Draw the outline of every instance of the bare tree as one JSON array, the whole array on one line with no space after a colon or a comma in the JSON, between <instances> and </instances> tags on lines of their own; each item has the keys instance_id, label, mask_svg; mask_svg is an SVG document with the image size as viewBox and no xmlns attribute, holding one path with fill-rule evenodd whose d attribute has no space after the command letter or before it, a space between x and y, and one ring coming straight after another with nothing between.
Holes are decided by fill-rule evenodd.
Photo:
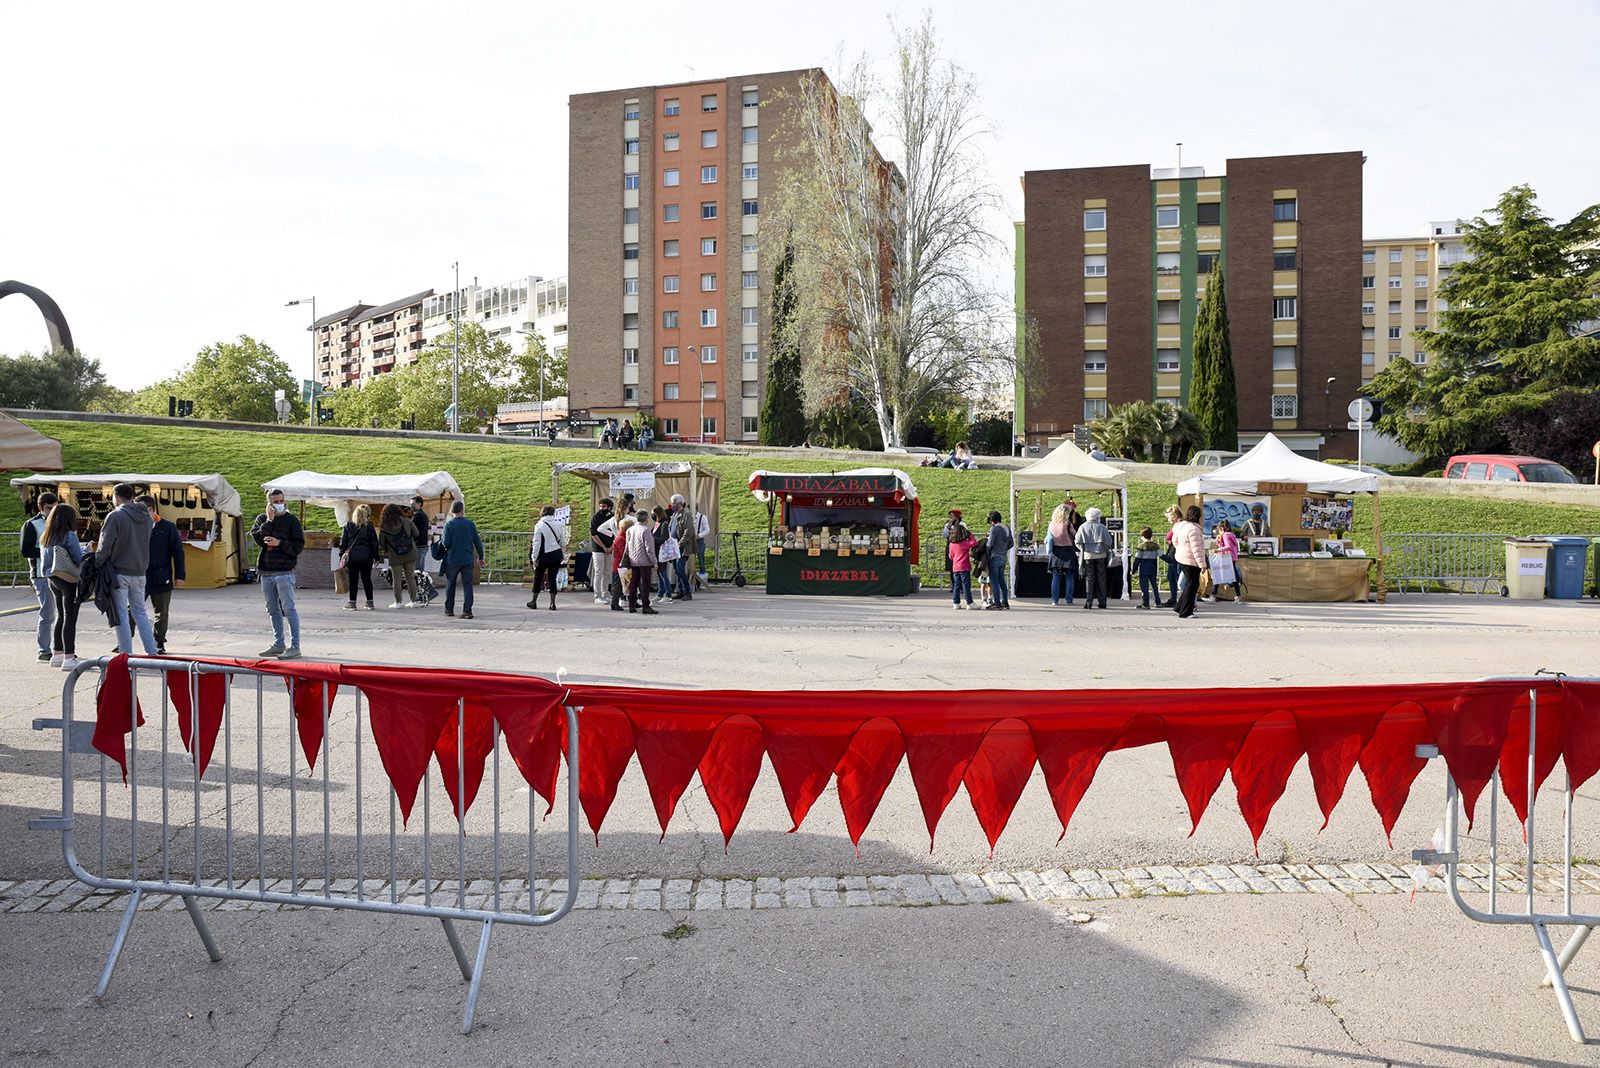
<instances>
[{"instance_id":1,"label":"bare tree","mask_svg":"<svg viewBox=\"0 0 1600 1068\"><path fill-rule=\"evenodd\" d=\"M963 393L992 357L995 320L1004 314L997 294L984 287L985 260L1001 246L991 226L1000 202L987 179L979 147L985 132L974 78L941 55L930 17L912 30L895 32L895 56L889 85L881 90L865 56L849 67L837 89L818 73L804 81L789 111L797 146L781 163L792 180L781 184L773 206L776 225L765 229L794 247L797 312L789 325L803 362L803 389L808 415L845 400L862 400L872 408L885 446L902 444L911 422L935 394ZM887 146L901 153L901 166L886 161L873 145L871 114L878 113Z\"/></svg>"}]
</instances>

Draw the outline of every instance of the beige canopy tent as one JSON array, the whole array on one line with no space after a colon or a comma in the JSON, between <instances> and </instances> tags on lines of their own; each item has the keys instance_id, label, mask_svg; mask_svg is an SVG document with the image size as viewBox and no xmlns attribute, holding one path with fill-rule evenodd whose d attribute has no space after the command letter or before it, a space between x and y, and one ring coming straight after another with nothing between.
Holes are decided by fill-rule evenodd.
<instances>
[{"instance_id":1,"label":"beige canopy tent","mask_svg":"<svg viewBox=\"0 0 1600 1068\"><path fill-rule=\"evenodd\" d=\"M590 484L590 509L591 515L601 498L608 496L620 501L624 492L634 492L638 508L647 509L657 505L667 507L673 494L682 494L694 514L707 514L713 536L720 530L720 477L716 471L689 460L639 461L587 463L559 463L552 466L551 503L560 503L559 478L565 474L582 478Z\"/></svg>"},{"instance_id":2,"label":"beige canopy tent","mask_svg":"<svg viewBox=\"0 0 1600 1068\"><path fill-rule=\"evenodd\" d=\"M8 415L0 412L0 470L23 470L57 472L64 470L60 442L36 431Z\"/></svg>"},{"instance_id":3,"label":"beige canopy tent","mask_svg":"<svg viewBox=\"0 0 1600 1068\"><path fill-rule=\"evenodd\" d=\"M155 496L162 517L175 523L183 539L186 582L188 588L216 588L239 579L243 561L243 541L240 494L219 474L191 475L118 473L106 474L38 475L10 480L30 512L40 492L51 491L75 508L79 516L78 535L86 540L96 539L102 522L113 506L112 489L119 483L131 484L139 494Z\"/></svg>"},{"instance_id":4,"label":"beige canopy tent","mask_svg":"<svg viewBox=\"0 0 1600 1068\"><path fill-rule=\"evenodd\" d=\"M1109 492L1113 495L1112 515L1127 518L1128 512L1126 473L1120 469L1091 457L1069 440L1063 442L1048 454L1026 467L1013 472L1011 477L1010 508L1011 528L1016 531L1017 494L1028 491L1054 491L1064 493L1091 491ZM1129 531L1123 530L1120 540L1123 563L1123 597L1129 599L1132 593L1128 560Z\"/></svg>"},{"instance_id":5,"label":"beige canopy tent","mask_svg":"<svg viewBox=\"0 0 1600 1068\"><path fill-rule=\"evenodd\" d=\"M282 491L287 501L296 501L332 509L341 528L349 519L356 505L366 504L376 512L385 504L410 505L413 497L422 496L427 513L432 517L448 516L454 501L464 501L464 495L451 474L443 471L415 474L379 475L341 475L302 470L290 473L262 484L264 492Z\"/></svg>"}]
</instances>

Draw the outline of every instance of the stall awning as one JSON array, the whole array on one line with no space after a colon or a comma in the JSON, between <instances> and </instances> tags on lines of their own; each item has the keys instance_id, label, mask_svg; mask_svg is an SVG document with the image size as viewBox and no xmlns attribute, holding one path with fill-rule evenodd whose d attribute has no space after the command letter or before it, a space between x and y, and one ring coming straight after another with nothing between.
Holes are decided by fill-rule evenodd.
<instances>
[{"instance_id":1,"label":"stall awning","mask_svg":"<svg viewBox=\"0 0 1600 1068\"><path fill-rule=\"evenodd\" d=\"M123 473L102 474L40 475L10 480L12 487L22 494L26 495L26 487L41 487L53 489L64 486L72 490L99 489L120 483L169 487L190 486L198 488L210 499L215 509L229 515L241 516L241 502L238 492L219 474L191 475Z\"/></svg>"},{"instance_id":2,"label":"stall awning","mask_svg":"<svg viewBox=\"0 0 1600 1068\"><path fill-rule=\"evenodd\" d=\"M1126 472L1109 464L1092 458L1070 441L1066 441L1036 462L1013 473L1011 483L1013 492L1027 490L1120 490L1126 487Z\"/></svg>"},{"instance_id":3,"label":"stall awning","mask_svg":"<svg viewBox=\"0 0 1600 1068\"><path fill-rule=\"evenodd\" d=\"M415 495L430 501L442 499L464 500L464 496L454 478L448 472L438 471L420 474L378 475L338 475L302 470L285 475L262 484L265 492L282 491L287 499L334 509L352 500L372 504L409 504Z\"/></svg>"},{"instance_id":4,"label":"stall awning","mask_svg":"<svg viewBox=\"0 0 1600 1068\"><path fill-rule=\"evenodd\" d=\"M0 413L0 470L63 471L62 448L60 442L34 430L8 415Z\"/></svg>"},{"instance_id":5,"label":"stall awning","mask_svg":"<svg viewBox=\"0 0 1600 1068\"><path fill-rule=\"evenodd\" d=\"M1261 483L1304 485L1309 492L1322 493L1377 492L1378 477L1349 468L1318 462L1293 452L1274 435L1269 434L1257 445L1234 462L1214 471L1181 482L1177 487L1179 495L1256 494Z\"/></svg>"}]
</instances>

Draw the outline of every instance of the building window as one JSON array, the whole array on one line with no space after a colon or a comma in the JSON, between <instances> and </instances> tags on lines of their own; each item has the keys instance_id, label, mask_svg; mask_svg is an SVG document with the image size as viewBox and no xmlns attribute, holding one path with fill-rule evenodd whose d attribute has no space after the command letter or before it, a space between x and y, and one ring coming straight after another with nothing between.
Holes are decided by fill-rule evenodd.
<instances>
[{"instance_id":1,"label":"building window","mask_svg":"<svg viewBox=\"0 0 1600 1068\"><path fill-rule=\"evenodd\" d=\"M1089 373L1105 373L1107 366L1107 353L1103 350L1085 351L1084 360L1084 372Z\"/></svg>"},{"instance_id":2,"label":"building window","mask_svg":"<svg viewBox=\"0 0 1600 1068\"><path fill-rule=\"evenodd\" d=\"M717 432L717 418L707 416L702 421L702 435L706 437L715 436Z\"/></svg>"},{"instance_id":3,"label":"building window","mask_svg":"<svg viewBox=\"0 0 1600 1068\"><path fill-rule=\"evenodd\" d=\"M638 386L630 384L624 386L624 403L637 403L638 397Z\"/></svg>"},{"instance_id":4,"label":"building window","mask_svg":"<svg viewBox=\"0 0 1600 1068\"><path fill-rule=\"evenodd\" d=\"M1297 221L1297 199L1275 199L1273 203L1273 222L1280 222Z\"/></svg>"},{"instance_id":5,"label":"building window","mask_svg":"<svg viewBox=\"0 0 1600 1068\"><path fill-rule=\"evenodd\" d=\"M701 364L715 364L718 359L718 353L716 345L705 345L699 349Z\"/></svg>"},{"instance_id":6,"label":"building window","mask_svg":"<svg viewBox=\"0 0 1600 1068\"><path fill-rule=\"evenodd\" d=\"M758 273L753 271L742 272L742 288L748 290L753 290L759 287Z\"/></svg>"},{"instance_id":7,"label":"building window","mask_svg":"<svg viewBox=\"0 0 1600 1068\"><path fill-rule=\"evenodd\" d=\"M1273 302L1273 316L1275 320L1293 320L1297 318L1297 298L1293 297L1275 298Z\"/></svg>"},{"instance_id":8,"label":"building window","mask_svg":"<svg viewBox=\"0 0 1600 1068\"><path fill-rule=\"evenodd\" d=\"M758 417L752 416L742 416L742 433L747 436L752 436L758 434Z\"/></svg>"},{"instance_id":9,"label":"building window","mask_svg":"<svg viewBox=\"0 0 1600 1068\"><path fill-rule=\"evenodd\" d=\"M1272 350L1272 370L1295 370L1297 366L1296 358L1297 354L1295 346L1274 346Z\"/></svg>"},{"instance_id":10,"label":"building window","mask_svg":"<svg viewBox=\"0 0 1600 1068\"><path fill-rule=\"evenodd\" d=\"M1156 207L1156 224L1158 228L1173 228L1179 226L1179 208L1175 206Z\"/></svg>"},{"instance_id":11,"label":"building window","mask_svg":"<svg viewBox=\"0 0 1600 1068\"><path fill-rule=\"evenodd\" d=\"M1364 302L1362 305L1362 315L1375 315L1375 304L1371 302Z\"/></svg>"},{"instance_id":12,"label":"building window","mask_svg":"<svg viewBox=\"0 0 1600 1068\"><path fill-rule=\"evenodd\" d=\"M715 273L702 273L700 277L700 288L702 292L713 292L717 290L717 277Z\"/></svg>"},{"instance_id":13,"label":"building window","mask_svg":"<svg viewBox=\"0 0 1600 1068\"><path fill-rule=\"evenodd\" d=\"M679 434L679 421L675 418L666 418L662 420L662 432L664 436L675 437Z\"/></svg>"},{"instance_id":14,"label":"building window","mask_svg":"<svg viewBox=\"0 0 1600 1068\"><path fill-rule=\"evenodd\" d=\"M757 180L758 176L759 168L758 164L744 164L742 171L742 176L743 180Z\"/></svg>"},{"instance_id":15,"label":"building window","mask_svg":"<svg viewBox=\"0 0 1600 1068\"><path fill-rule=\"evenodd\" d=\"M1196 224L1203 226L1220 226L1221 206L1220 202L1207 202L1196 204Z\"/></svg>"},{"instance_id":16,"label":"building window","mask_svg":"<svg viewBox=\"0 0 1600 1068\"><path fill-rule=\"evenodd\" d=\"M674 401L679 399L680 392L680 387L678 383L665 383L663 386L663 400L670 401Z\"/></svg>"},{"instance_id":17,"label":"building window","mask_svg":"<svg viewBox=\"0 0 1600 1068\"><path fill-rule=\"evenodd\" d=\"M1104 231L1106 227L1106 220L1107 214L1105 209L1093 209L1084 211L1084 231Z\"/></svg>"},{"instance_id":18,"label":"building window","mask_svg":"<svg viewBox=\"0 0 1600 1068\"><path fill-rule=\"evenodd\" d=\"M624 208L624 225L636 225L639 221L639 208Z\"/></svg>"},{"instance_id":19,"label":"building window","mask_svg":"<svg viewBox=\"0 0 1600 1068\"><path fill-rule=\"evenodd\" d=\"M1175 324L1181 322L1180 302L1176 300L1163 300L1157 302L1157 322L1163 324Z\"/></svg>"},{"instance_id":20,"label":"building window","mask_svg":"<svg viewBox=\"0 0 1600 1068\"><path fill-rule=\"evenodd\" d=\"M1273 251L1273 271L1291 271L1296 270L1297 250L1293 249Z\"/></svg>"},{"instance_id":21,"label":"building window","mask_svg":"<svg viewBox=\"0 0 1600 1068\"><path fill-rule=\"evenodd\" d=\"M1202 274L1208 274L1215 270L1220 257L1218 253L1199 253L1197 256L1197 273Z\"/></svg>"},{"instance_id":22,"label":"building window","mask_svg":"<svg viewBox=\"0 0 1600 1068\"><path fill-rule=\"evenodd\" d=\"M679 349L675 346L663 347L662 353L663 363L667 365L675 365L679 364Z\"/></svg>"},{"instance_id":23,"label":"building window","mask_svg":"<svg viewBox=\"0 0 1600 1068\"><path fill-rule=\"evenodd\" d=\"M1425 288L1428 284L1428 277L1425 275L1414 275L1414 288Z\"/></svg>"},{"instance_id":24,"label":"building window","mask_svg":"<svg viewBox=\"0 0 1600 1068\"><path fill-rule=\"evenodd\" d=\"M623 314L623 330L638 329L639 325L639 314L636 312L629 312Z\"/></svg>"},{"instance_id":25,"label":"building window","mask_svg":"<svg viewBox=\"0 0 1600 1068\"><path fill-rule=\"evenodd\" d=\"M625 139L625 155L639 155L639 139L635 138Z\"/></svg>"},{"instance_id":26,"label":"building window","mask_svg":"<svg viewBox=\"0 0 1600 1068\"><path fill-rule=\"evenodd\" d=\"M1180 351L1176 349L1158 349L1156 355L1156 368L1158 372L1175 373L1180 371Z\"/></svg>"},{"instance_id":27,"label":"building window","mask_svg":"<svg viewBox=\"0 0 1600 1068\"><path fill-rule=\"evenodd\" d=\"M742 133L742 143L746 145L753 145L758 143L759 135L759 127L755 126L748 126L743 128Z\"/></svg>"},{"instance_id":28,"label":"building window","mask_svg":"<svg viewBox=\"0 0 1600 1068\"><path fill-rule=\"evenodd\" d=\"M680 148L680 134L676 133L668 133L663 135L663 150L667 152L677 152Z\"/></svg>"},{"instance_id":29,"label":"building window","mask_svg":"<svg viewBox=\"0 0 1600 1068\"><path fill-rule=\"evenodd\" d=\"M755 89L742 90L742 103L744 107L749 108L757 107L759 104L759 91Z\"/></svg>"},{"instance_id":30,"label":"building window","mask_svg":"<svg viewBox=\"0 0 1600 1068\"><path fill-rule=\"evenodd\" d=\"M1401 336L1401 328L1396 326L1390 326L1388 329L1388 339L1399 339Z\"/></svg>"},{"instance_id":31,"label":"building window","mask_svg":"<svg viewBox=\"0 0 1600 1068\"><path fill-rule=\"evenodd\" d=\"M624 365L631 366L636 366L638 363L638 348L623 348L623 359Z\"/></svg>"},{"instance_id":32,"label":"building window","mask_svg":"<svg viewBox=\"0 0 1600 1068\"><path fill-rule=\"evenodd\" d=\"M635 278L624 279L624 295L637 295L639 292L639 280Z\"/></svg>"},{"instance_id":33,"label":"building window","mask_svg":"<svg viewBox=\"0 0 1600 1068\"><path fill-rule=\"evenodd\" d=\"M1419 350L1414 352L1413 357L1413 363L1419 365L1424 365L1427 361L1427 352Z\"/></svg>"},{"instance_id":34,"label":"building window","mask_svg":"<svg viewBox=\"0 0 1600 1068\"><path fill-rule=\"evenodd\" d=\"M703 327L715 327L717 324L717 313L715 308L701 309L700 316L700 325Z\"/></svg>"},{"instance_id":35,"label":"building window","mask_svg":"<svg viewBox=\"0 0 1600 1068\"><path fill-rule=\"evenodd\" d=\"M1375 339L1375 328L1364 326L1362 329L1362 340L1367 341Z\"/></svg>"},{"instance_id":36,"label":"building window","mask_svg":"<svg viewBox=\"0 0 1600 1068\"><path fill-rule=\"evenodd\" d=\"M677 187L680 183L680 174L679 169L673 168L663 170L662 183L664 187Z\"/></svg>"},{"instance_id":37,"label":"building window","mask_svg":"<svg viewBox=\"0 0 1600 1068\"><path fill-rule=\"evenodd\" d=\"M676 239L667 239L663 241L663 257L668 258L674 258L679 256L679 241Z\"/></svg>"},{"instance_id":38,"label":"building window","mask_svg":"<svg viewBox=\"0 0 1600 1068\"><path fill-rule=\"evenodd\" d=\"M715 399L717 396L717 384L714 379L700 382L700 393L702 399Z\"/></svg>"},{"instance_id":39,"label":"building window","mask_svg":"<svg viewBox=\"0 0 1600 1068\"><path fill-rule=\"evenodd\" d=\"M1369 352L1363 352L1361 358L1361 362L1364 367L1371 367L1375 365L1375 357L1373 353Z\"/></svg>"},{"instance_id":40,"label":"building window","mask_svg":"<svg viewBox=\"0 0 1600 1068\"><path fill-rule=\"evenodd\" d=\"M1426 246L1415 249L1414 254L1414 260L1417 262L1424 262L1428 261L1429 253Z\"/></svg>"},{"instance_id":41,"label":"building window","mask_svg":"<svg viewBox=\"0 0 1600 1068\"><path fill-rule=\"evenodd\" d=\"M640 118L640 110L638 102L632 102L624 104L624 120L636 120Z\"/></svg>"},{"instance_id":42,"label":"building window","mask_svg":"<svg viewBox=\"0 0 1600 1068\"><path fill-rule=\"evenodd\" d=\"M1271 415L1273 419L1296 419L1298 415L1298 396L1294 394L1274 394L1271 399Z\"/></svg>"},{"instance_id":43,"label":"building window","mask_svg":"<svg viewBox=\"0 0 1600 1068\"><path fill-rule=\"evenodd\" d=\"M1397 263L1402 261L1402 250L1396 248L1388 250L1388 261L1392 263Z\"/></svg>"},{"instance_id":44,"label":"building window","mask_svg":"<svg viewBox=\"0 0 1600 1068\"><path fill-rule=\"evenodd\" d=\"M1084 260L1084 277L1105 277L1107 272L1105 255L1085 255Z\"/></svg>"},{"instance_id":45,"label":"building window","mask_svg":"<svg viewBox=\"0 0 1600 1068\"><path fill-rule=\"evenodd\" d=\"M701 102L701 108L703 113L709 113L718 111L718 97L714 94L702 95Z\"/></svg>"},{"instance_id":46,"label":"building window","mask_svg":"<svg viewBox=\"0 0 1600 1068\"><path fill-rule=\"evenodd\" d=\"M638 190L640 187L640 176L636 173L624 175L624 184L625 190Z\"/></svg>"},{"instance_id":47,"label":"building window","mask_svg":"<svg viewBox=\"0 0 1600 1068\"><path fill-rule=\"evenodd\" d=\"M759 326L759 308L755 307L746 307L741 309L742 317L742 325L749 326Z\"/></svg>"},{"instance_id":48,"label":"building window","mask_svg":"<svg viewBox=\"0 0 1600 1068\"><path fill-rule=\"evenodd\" d=\"M1164 252L1156 254L1156 275L1176 275L1180 273L1180 254L1175 252Z\"/></svg>"},{"instance_id":49,"label":"building window","mask_svg":"<svg viewBox=\"0 0 1600 1068\"><path fill-rule=\"evenodd\" d=\"M1371 289L1375 288L1375 276L1369 275L1362 277L1362 289Z\"/></svg>"},{"instance_id":50,"label":"building window","mask_svg":"<svg viewBox=\"0 0 1600 1068\"><path fill-rule=\"evenodd\" d=\"M710 165L701 167L700 180L702 184L714 184L717 180L717 167L713 165Z\"/></svg>"},{"instance_id":51,"label":"building window","mask_svg":"<svg viewBox=\"0 0 1600 1068\"><path fill-rule=\"evenodd\" d=\"M663 206L663 222L669 223L678 222L680 219L680 206L677 204L667 204Z\"/></svg>"},{"instance_id":52,"label":"building window","mask_svg":"<svg viewBox=\"0 0 1600 1068\"><path fill-rule=\"evenodd\" d=\"M742 213L744 217L758 216L759 212L758 201L754 199L747 199L742 202Z\"/></svg>"},{"instance_id":53,"label":"building window","mask_svg":"<svg viewBox=\"0 0 1600 1068\"><path fill-rule=\"evenodd\" d=\"M1084 307L1084 319L1085 325L1105 325L1107 321L1107 305L1103 302L1098 303L1086 303Z\"/></svg>"},{"instance_id":54,"label":"building window","mask_svg":"<svg viewBox=\"0 0 1600 1068\"><path fill-rule=\"evenodd\" d=\"M1105 418L1107 413L1107 402L1104 398L1096 399L1084 399L1084 422L1091 422Z\"/></svg>"},{"instance_id":55,"label":"building window","mask_svg":"<svg viewBox=\"0 0 1600 1068\"><path fill-rule=\"evenodd\" d=\"M706 149L715 148L718 144L718 132L715 130L703 130L701 136L701 148Z\"/></svg>"},{"instance_id":56,"label":"building window","mask_svg":"<svg viewBox=\"0 0 1600 1068\"><path fill-rule=\"evenodd\" d=\"M742 357L744 362L750 362L754 363L759 361L759 350L757 344L744 344L742 350Z\"/></svg>"},{"instance_id":57,"label":"building window","mask_svg":"<svg viewBox=\"0 0 1600 1068\"><path fill-rule=\"evenodd\" d=\"M741 383L741 397L748 399L754 399L759 396L758 383L752 379Z\"/></svg>"},{"instance_id":58,"label":"building window","mask_svg":"<svg viewBox=\"0 0 1600 1068\"><path fill-rule=\"evenodd\" d=\"M1400 289L1402 286L1402 279L1398 277L1391 277L1387 279L1387 285L1389 289Z\"/></svg>"},{"instance_id":59,"label":"building window","mask_svg":"<svg viewBox=\"0 0 1600 1068\"><path fill-rule=\"evenodd\" d=\"M639 247L637 243L625 243L623 254L624 260L639 260Z\"/></svg>"},{"instance_id":60,"label":"building window","mask_svg":"<svg viewBox=\"0 0 1600 1068\"><path fill-rule=\"evenodd\" d=\"M1419 316L1428 314L1429 309L1427 299L1422 299L1414 301L1414 313Z\"/></svg>"},{"instance_id":61,"label":"building window","mask_svg":"<svg viewBox=\"0 0 1600 1068\"><path fill-rule=\"evenodd\" d=\"M1376 262L1376 257L1375 250L1368 249L1363 251L1362 263L1367 264L1372 264Z\"/></svg>"},{"instance_id":62,"label":"building window","mask_svg":"<svg viewBox=\"0 0 1600 1068\"><path fill-rule=\"evenodd\" d=\"M681 105L679 99L674 98L665 100L664 105L664 115L668 117L680 115L681 111Z\"/></svg>"},{"instance_id":63,"label":"building window","mask_svg":"<svg viewBox=\"0 0 1600 1068\"><path fill-rule=\"evenodd\" d=\"M1397 315L1401 314L1401 301L1396 300L1389 302L1388 307L1389 314L1393 315Z\"/></svg>"},{"instance_id":64,"label":"building window","mask_svg":"<svg viewBox=\"0 0 1600 1068\"><path fill-rule=\"evenodd\" d=\"M675 310L667 310L662 312L662 323L663 329L672 330L678 329L679 325L679 312Z\"/></svg>"},{"instance_id":65,"label":"building window","mask_svg":"<svg viewBox=\"0 0 1600 1068\"><path fill-rule=\"evenodd\" d=\"M717 242L715 238L702 238L701 243L701 254L704 256L715 255L717 251Z\"/></svg>"},{"instance_id":66,"label":"building window","mask_svg":"<svg viewBox=\"0 0 1600 1068\"><path fill-rule=\"evenodd\" d=\"M718 215L718 204L715 202L702 202L701 207L701 216L702 220L709 220L716 219Z\"/></svg>"}]
</instances>

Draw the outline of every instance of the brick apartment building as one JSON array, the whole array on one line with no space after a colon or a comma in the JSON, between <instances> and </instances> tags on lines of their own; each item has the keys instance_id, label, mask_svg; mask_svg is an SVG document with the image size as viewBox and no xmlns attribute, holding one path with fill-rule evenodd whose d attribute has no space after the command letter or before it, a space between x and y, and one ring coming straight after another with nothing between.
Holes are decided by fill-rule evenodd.
<instances>
[{"instance_id":1,"label":"brick apartment building","mask_svg":"<svg viewBox=\"0 0 1600 1068\"><path fill-rule=\"evenodd\" d=\"M359 303L317 319L310 328L314 335L317 380L327 390L359 385L376 376L413 362L425 346L422 325L423 302L434 295L431 289L377 307Z\"/></svg>"},{"instance_id":2,"label":"brick apartment building","mask_svg":"<svg viewBox=\"0 0 1600 1068\"><path fill-rule=\"evenodd\" d=\"M1187 404L1196 312L1208 278L1220 267L1226 274L1232 352L1238 391L1241 446L1248 446L1270 431L1307 455L1355 457L1354 434L1345 430L1347 403L1359 393L1363 378L1361 337L1362 153L1346 152L1227 160L1226 175L1207 176L1202 168L1153 169L1145 165L1028 171L1024 181L1025 223L1018 225L1017 306L1038 324L1041 355L1023 385L1018 422L1030 445L1044 446L1121 404L1136 400Z\"/></svg>"},{"instance_id":3,"label":"brick apartment building","mask_svg":"<svg viewBox=\"0 0 1600 1068\"><path fill-rule=\"evenodd\" d=\"M730 441L756 439L767 358L772 263L763 260L758 239L762 189L774 189L783 160L783 141L802 79L822 72L798 70L575 95L570 98L569 248L569 388L572 411L626 418L648 413L660 420L662 436Z\"/></svg>"}]
</instances>

